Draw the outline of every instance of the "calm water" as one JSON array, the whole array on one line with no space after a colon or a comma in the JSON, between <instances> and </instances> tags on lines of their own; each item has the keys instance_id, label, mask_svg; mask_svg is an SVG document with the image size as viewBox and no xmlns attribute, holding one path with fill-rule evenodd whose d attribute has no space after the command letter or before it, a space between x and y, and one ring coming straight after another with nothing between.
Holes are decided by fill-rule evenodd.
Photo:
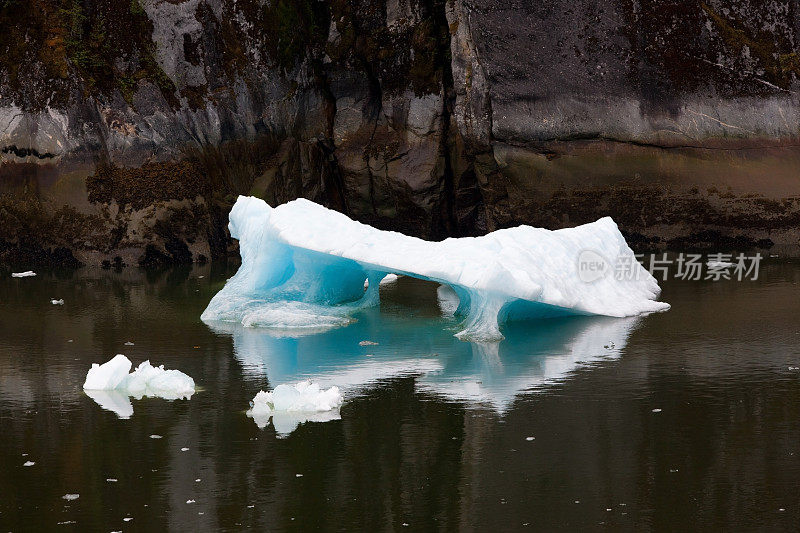
<instances>
[{"instance_id":1,"label":"calm water","mask_svg":"<svg viewBox=\"0 0 800 533\"><path fill-rule=\"evenodd\" d=\"M169 530L183 531L328 529L407 530L628 529L795 529L800 519L800 265L775 260L763 266L759 282L665 282L663 298L674 306L670 312L637 319L575 319L513 324L505 329L507 340L499 345L473 345L453 338L453 322L440 316L435 286L406 279L382 290L382 307L358 315L358 322L346 328L298 339L235 327L213 330L198 320L203 308L232 272L218 267L152 272L128 268L119 273L89 268L22 279L0 278L0 531L54 531ZM144 360L182 370L194 378L201 389L188 401L132 400L134 416L123 420L84 394L81 386L91 362L102 362L123 352L136 364ZM289 419L261 429L244 413L256 391L306 377L341 386L347 395L339 420L298 425ZM65 299L64 306L51 305L50 298Z\"/></svg>"}]
</instances>

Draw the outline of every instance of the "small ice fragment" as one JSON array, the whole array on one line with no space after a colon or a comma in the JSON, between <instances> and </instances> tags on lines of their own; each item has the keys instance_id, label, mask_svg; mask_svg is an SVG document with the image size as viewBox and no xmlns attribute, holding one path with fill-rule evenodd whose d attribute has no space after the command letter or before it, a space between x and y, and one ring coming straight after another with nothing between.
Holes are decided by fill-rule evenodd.
<instances>
[{"instance_id":1,"label":"small ice fragment","mask_svg":"<svg viewBox=\"0 0 800 533\"><path fill-rule=\"evenodd\" d=\"M400 277L396 274L390 273L383 277L379 283L380 286L383 286L395 283L398 279Z\"/></svg>"},{"instance_id":2,"label":"small ice fragment","mask_svg":"<svg viewBox=\"0 0 800 533\"><path fill-rule=\"evenodd\" d=\"M785 508L779 508L778 511L780 512L784 512L785 510Z\"/></svg>"},{"instance_id":3,"label":"small ice fragment","mask_svg":"<svg viewBox=\"0 0 800 533\"><path fill-rule=\"evenodd\" d=\"M204 515L204 512L198 512L198 515L202 515L200 516Z\"/></svg>"},{"instance_id":4,"label":"small ice fragment","mask_svg":"<svg viewBox=\"0 0 800 533\"><path fill-rule=\"evenodd\" d=\"M36 276L36 273L32 271L24 271L26 272L12 273L12 277L14 278L18 278L31 277Z\"/></svg>"},{"instance_id":5,"label":"small ice fragment","mask_svg":"<svg viewBox=\"0 0 800 533\"><path fill-rule=\"evenodd\" d=\"M654 413L658 413L662 412L662 409L660 408L654 408L656 409L652 409L653 414Z\"/></svg>"},{"instance_id":6,"label":"small ice fragment","mask_svg":"<svg viewBox=\"0 0 800 533\"><path fill-rule=\"evenodd\" d=\"M119 481L115 478L107 478L106 481L109 482L116 482Z\"/></svg>"},{"instance_id":7,"label":"small ice fragment","mask_svg":"<svg viewBox=\"0 0 800 533\"><path fill-rule=\"evenodd\" d=\"M670 473L677 473L678 471L678 469L670 469Z\"/></svg>"},{"instance_id":8,"label":"small ice fragment","mask_svg":"<svg viewBox=\"0 0 800 533\"><path fill-rule=\"evenodd\" d=\"M124 343L124 345L129 346L134 346L134 343L130 341L128 341Z\"/></svg>"},{"instance_id":9,"label":"small ice fragment","mask_svg":"<svg viewBox=\"0 0 800 533\"><path fill-rule=\"evenodd\" d=\"M608 512L612 511L612 509L610 508L606 508L607 513Z\"/></svg>"},{"instance_id":10,"label":"small ice fragment","mask_svg":"<svg viewBox=\"0 0 800 533\"><path fill-rule=\"evenodd\" d=\"M527 441L531 441L535 440L535 437L531 436L527 436L525 440Z\"/></svg>"},{"instance_id":11,"label":"small ice fragment","mask_svg":"<svg viewBox=\"0 0 800 533\"><path fill-rule=\"evenodd\" d=\"M59 300L53 299L50 300L51 304L56 305L64 305L64 300L62 299L57 299Z\"/></svg>"},{"instance_id":12,"label":"small ice fragment","mask_svg":"<svg viewBox=\"0 0 800 533\"><path fill-rule=\"evenodd\" d=\"M195 479L195 482L201 482L201 480L202 479L199 478Z\"/></svg>"},{"instance_id":13,"label":"small ice fragment","mask_svg":"<svg viewBox=\"0 0 800 533\"><path fill-rule=\"evenodd\" d=\"M156 434L151 434L150 437L152 439L159 439L164 438L160 435Z\"/></svg>"},{"instance_id":14,"label":"small ice fragment","mask_svg":"<svg viewBox=\"0 0 800 533\"><path fill-rule=\"evenodd\" d=\"M69 520L67 521L57 522L57 525L63 525L74 524L77 522L73 520Z\"/></svg>"},{"instance_id":15,"label":"small ice fragment","mask_svg":"<svg viewBox=\"0 0 800 533\"><path fill-rule=\"evenodd\" d=\"M251 505L253 504L249 505L246 507L251 509L255 507L255 505Z\"/></svg>"},{"instance_id":16,"label":"small ice fragment","mask_svg":"<svg viewBox=\"0 0 800 533\"><path fill-rule=\"evenodd\" d=\"M303 474L299 473L297 473L296 476L298 478L303 477Z\"/></svg>"},{"instance_id":17,"label":"small ice fragment","mask_svg":"<svg viewBox=\"0 0 800 533\"><path fill-rule=\"evenodd\" d=\"M123 519L124 522L128 522L134 519L131 517L126 517L124 518Z\"/></svg>"},{"instance_id":18,"label":"small ice fragment","mask_svg":"<svg viewBox=\"0 0 800 533\"><path fill-rule=\"evenodd\" d=\"M200 275L199 277L198 275L198 279L203 279L204 277L204 275Z\"/></svg>"},{"instance_id":19,"label":"small ice fragment","mask_svg":"<svg viewBox=\"0 0 800 533\"><path fill-rule=\"evenodd\" d=\"M180 451L184 452L189 450L189 448L188 447L184 447L180 449L182 450Z\"/></svg>"},{"instance_id":20,"label":"small ice fragment","mask_svg":"<svg viewBox=\"0 0 800 533\"><path fill-rule=\"evenodd\" d=\"M194 499L190 499L186 501L187 504L191 504L195 503L195 500Z\"/></svg>"},{"instance_id":21,"label":"small ice fragment","mask_svg":"<svg viewBox=\"0 0 800 533\"><path fill-rule=\"evenodd\" d=\"M574 503L576 504L580 504L580 500L575 500Z\"/></svg>"},{"instance_id":22,"label":"small ice fragment","mask_svg":"<svg viewBox=\"0 0 800 533\"><path fill-rule=\"evenodd\" d=\"M132 365L126 356L122 354L118 354L109 361L101 365L94 363L88 372L83 387L86 390L108 390L117 388L125 380Z\"/></svg>"},{"instance_id":23,"label":"small ice fragment","mask_svg":"<svg viewBox=\"0 0 800 533\"><path fill-rule=\"evenodd\" d=\"M31 461L27 461L22 465L25 467L29 467L35 465L35 462Z\"/></svg>"},{"instance_id":24,"label":"small ice fragment","mask_svg":"<svg viewBox=\"0 0 800 533\"><path fill-rule=\"evenodd\" d=\"M66 494L61 498L68 501L72 501L76 500L80 497L79 494Z\"/></svg>"},{"instance_id":25,"label":"small ice fragment","mask_svg":"<svg viewBox=\"0 0 800 533\"><path fill-rule=\"evenodd\" d=\"M376 342L371 341L367 340L364 340L358 343L361 346L369 346L378 345L378 343Z\"/></svg>"},{"instance_id":26,"label":"small ice fragment","mask_svg":"<svg viewBox=\"0 0 800 533\"><path fill-rule=\"evenodd\" d=\"M74 342L73 339L66 340L68 341L66 342L70 343Z\"/></svg>"},{"instance_id":27,"label":"small ice fragment","mask_svg":"<svg viewBox=\"0 0 800 533\"><path fill-rule=\"evenodd\" d=\"M320 422L339 419L339 409L342 403L343 399L338 387L334 386L326 390L321 389L318 384L305 380L294 385L280 384L271 392L260 391L253 399L251 408L247 413L256 423L262 429L271 421L279 435L286 435L290 433L301 423L309 421L316 421Z\"/></svg>"}]
</instances>

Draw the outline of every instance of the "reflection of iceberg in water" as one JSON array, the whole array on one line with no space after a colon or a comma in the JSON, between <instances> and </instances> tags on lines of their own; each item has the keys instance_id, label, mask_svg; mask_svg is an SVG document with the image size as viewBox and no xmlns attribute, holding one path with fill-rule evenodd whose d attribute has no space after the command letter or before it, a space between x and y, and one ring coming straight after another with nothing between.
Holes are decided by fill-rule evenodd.
<instances>
[{"instance_id":1,"label":"reflection of iceberg in water","mask_svg":"<svg viewBox=\"0 0 800 533\"><path fill-rule=\"evenodd\" d=\"M268 377L272 385L311 379L323 387L338 386L349 396L357 395L359 390L374 385L382 380L405 376L416 376L416 389L452 400L485 405L503 413L519 394L562 380L582 365L619 356L639 318L575 317L509 324L504 331L506 341L486 344L459 342L445 328L454 326L454 320L394 316L372 308L356 315L357 321L346 327L311 336L293 338L272 336L267 332L234 324L214 324L215 330L233 335L235 357L243 364L245 374ZM359 342L366 339L374 341L376 345L359 346Z\"/></svg>"},{"instance_id":2,"label":"reflection of iceberg in water","mask_svg":"<svg viewBox=\"0 0 800 533\"><path fill-rule=\"evenodd\" d=\"M85 390L84 392L102 408L115 413L121 419L129 419L133 414L133 406L127 393L123 393L116 390Z\"/></svg>"}]
</instances>

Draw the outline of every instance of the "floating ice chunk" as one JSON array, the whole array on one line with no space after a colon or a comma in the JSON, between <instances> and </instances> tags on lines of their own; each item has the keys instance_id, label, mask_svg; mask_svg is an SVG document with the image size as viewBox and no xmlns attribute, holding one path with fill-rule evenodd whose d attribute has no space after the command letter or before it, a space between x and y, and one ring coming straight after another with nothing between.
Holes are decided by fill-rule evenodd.
<instances>
[{"instance_id":1,"label":"floating ice chunk","mask_svg":"<svg viewBox=\"0 0 800 533\"><path fill-rule=\"evenodd\" d=\"M372 341L366 340L364 340L359 342L359 345L363 347L364 346L375 346L379 344L380 343Z\"/></svg>"},{"instance_id":2,"label":"floating ice chunk","mask_svg":"<svg viewBox=\"0 0 800 533\"><path fill-rule=\"evenodd\" d=\"M318 384L306 380L293 385L280 384L271 392L259 391L253 399L251 408L247 413L256 423L260 428L267 427L270 417L278 435L286 435L290 433L301 423L310 421L321 422L340 419L339 412L343 399L338 387L334 386L326 390L321 389Z\"/></svg>"},{"instance_id":3,"label":"floating ice chunk","mask_svg":"<svg viewBox=\"0 0 800 533\"><path fill-rule=\"evenodd\" d=\"M151 434L149 437L152 439L159 439L163 438L163 436L155 434Z\"/></svg>"},{"instance_id":4,"label":"floating ice chunk","mask_svg":"<svg viewBox=\"0 0 800 533\"><path fill-rule=\"evenodd\" d=\"M187 375L177 370L165 370L163 365L154 368L148 360L143 362L132 372L128 375L122 386L131 395L136 397L147 396L153 396L168 399L182 399L191 397L195 391L195 384L193 379Z\"/></svg>"},{"instance_id":5,"label":"floating ice chunk","mask_svg":"<svg viewBox=\"0 0 800 533\"><path fill-rule=\"evenodd\" d=\"M66 494L61 498L68 501L72 501L76 500L80 497L79 494Z\"/></svg>"},{"instance_id":6,"label":"floating ice chunk","mask_svg":"<svg viewBox=\"0 0 800 533\"><path fill-rule=\"evenodd\" d=\"M553 231L525 226L499 230L482 237L429 242L361 224L302 198L274 208L257 198L239 197L230 215L230 235L240 240L241 268L213 298L202 315L202 320L240 322L246 325L291 328L306 327L305 317L295 313L291 320L276 320L276 309L290 301L318 307L340 318L359 308L379 303L379 282L390 272L449 285L460 300L455 313L465 318L458 338L487 341L503 339L498 325L506 319L522 316L533 318L575 314L623 317L669 309L668 303L655 301L661 291L656 280L639 264L611 217L578 227ZM624 270L624 276L614 275L617 268ZM589 268L593 275L587 279L584 269ZM591 264L583 264L588 256Z\"/></svg>"},{"instance_id":7,"label":"floating ice chunk","mask_svg":"<svg viewBox=\"0 0 800 533\"><path fill-rule=\"evenodd\" d=\"M130 341L128 341L123 344L126 346L134 346L134 343Z\"/></svg>"},{"instance_id":8,"label":"floating ice chunk","mask_svg":"<svg viewBox=\"0 0 800 533\"><path fill-rule=\"evenodd\" d=\"M25 467L35 466L35 462L31 461L26 461L23 465Z\"/></svg>"},{"instance_id":9,"label":"floating ice chunk","mask_svg":"<svg viewBox=\"0 0 800 533\"><path fill-rule=\"evenodd\" d=\"M17 278L32 277L37 275L35 272L31 271L24 271L26 272L12 273L12 278Z\"/></svg>"},{"instance_id":10,"label":"floating ice chunk","mask_svg":"<svg viewBox=\"0 0 800 533\"><path fill-rule=\"evenodd\" d=\"M83 386L84 390L112 390L120 386L127 376L132 364L128 358L122 354L118 354L109 361L101 365L93 363L91 368L88 372Z\"/></svg>"},{"instance_id":11,"label":"floating ice chunk","mask_svg":"<svg viewBox=\"0 0 800 533\"><path fill-rule=\"evenodd\" d=\"M56 305L64 305L64 300L62 299L51 299L51 304Z\"/></svg>"},{"instance_id":12,"label":"floating ice chunk","mask_svg":"<svg viewBox=\"0 0 800 533\"><path fill-rule=\"evenodd\" d=\"M118 354L113 359L102 365L94 364L88 372L84 386L85 393L103 408L115 412L121 419L130 418L134 412L129 396L139 399L145 396L157 397L170 400L191 398L195 391L194 379L177 370L166 370L163 366L153 367L149 361L144 361L133 372L129 372L132 365L129 359L122 354Z\"/></svg>"}]
</instances>

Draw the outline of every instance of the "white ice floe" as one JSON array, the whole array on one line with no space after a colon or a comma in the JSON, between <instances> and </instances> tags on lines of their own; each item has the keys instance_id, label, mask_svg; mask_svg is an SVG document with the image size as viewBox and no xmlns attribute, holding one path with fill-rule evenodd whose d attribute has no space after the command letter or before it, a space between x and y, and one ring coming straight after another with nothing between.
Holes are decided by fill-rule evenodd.
<instances>
[{"instance_id":1,"label":"white ice floe","mask_svg":"<svg viewBox=\"0 0 800 533\"><path fill-rule=\"evenodd\" d=\"M78 499L80 497L79 494L66 494L62 496L62 499L69 501L73 501Z\"/></svg>"},{"instance_id":2,"label":"white ice floe","mask_svg":"<svg viewBox=\"0 0 800 533\"><path fill-rule=\"evenodd\" d=\"M299 424L307 422L322 422L340 419L339 412L343 399L338 387L334 386L326 390L320 388L318 384L305 380L294 385L280 384L271 392L259 391L252 402L251 408L247 413L256 423L261 428L266 427L271 418L276 432L279 436L285 436L292 432Z\"/></svg>"},{"instance_id":3,"label":"white ice floe","mask_svg":"<svg viewBox=\"0 0 800 533\"><path fill-rule=\"evenodd\" d=\"M32 271L24 271L26 272L13 273L11 274L13 278L18 278L31 277L36 276L36 273Z\"/></svg>"},{"instance_id":4,"label":"white ice floe","mask_svg":"<svg viewBox=\"0 0 800 533\"><path fill-rule=\"evenodd\" d=\"M51 299L50 303L54 305L64 305L64 300L62 299Z\"/></svg>"},{"instance_id":5,"label":"white ice floe","mask_svg":"<svg viewBox=\"0 0 800 533\"><path fill-rule=\"evenodd\" d=\"M25 467L35 466L35 462L31 461L26 461L23 465Z\"/></svg>"},{"instance_id":6,"label":"white ice floe","mask_svg":"<svg viewBox=\"0 0 800 533\"><path fill-rule=\"evenodd\" d=\"M667 303L655 301L661 290L652 275L638 263L613 220L607 217L587 225L554 231L526 226L499 230L482 237L430 242L364 225L302 198L274 208L257 198L239 197L230 215L229 231L240 242L242 267L213 298L201 318L206 321L225 321L272 328L303 328L323 323L326 328L346 324L350 312L379 302L378 283L392 273L448 284L460 300L455 313L464 318L458 338L488 341L503 339L498 326L503 320L524 316L534 318L577 314L622 317L669 309ZM291 302L289 318L283 310ZM592 271L588 279L584 268Z\"/></svg>"},{"instance_id":7,"label":"white ice floe","mask_svg":"<svg viewBox=\"0 0 800 533\"><path fill-rule=\"evenodd\" d=\"M94 363L88 373L83 387L85 392L103 408L114 412L121 418L129 418L134 412L129 396L139 399L145 396L162 398L170 400L191 398L195 391L194 379L177 370L166 370L163 366L153 367L148 360L143 362L131 373L132 362L122 354L117 354L113 359L101 365Z\"/></svg>"}]
</instances>

